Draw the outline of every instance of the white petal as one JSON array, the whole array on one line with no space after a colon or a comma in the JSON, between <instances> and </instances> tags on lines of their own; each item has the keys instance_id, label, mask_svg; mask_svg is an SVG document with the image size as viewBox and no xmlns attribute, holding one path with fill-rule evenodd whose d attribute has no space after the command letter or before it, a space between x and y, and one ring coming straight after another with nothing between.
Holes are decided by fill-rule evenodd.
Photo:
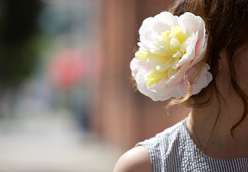
<instances>
[{"instance_id":1,"label":"white petal","mask_svg":"<svg viewBox=\"0 0 248 172\"><path fill-rule=\"evenodd\" d=\"M199 37L201 38L205 36L205 23L201 17L197 16L194 15L194 14L187 12L185 13L179 17L179 25L184 28L187 33L193 33L197 32L199 33Z\"/></svg>"},{"instance_id":2,"label":"white petal","mask_svg":"<svg viewBox=\"0 0 248 172\"><path fill-rule=\"evenodd\" d=\"M184 65L188 64L190 62L195 58L196 58L195 55L195 48L197 41L198 36L197 33L195 34L193 34L192 37L188 38L185 44L187 45L186 49L186 53L179 61L176 65L177 68Z\"/></svg>"},{"instance_id":3,"label":"white petal","mask_svg":"<svg viewBox=\"0 0 248 172\"><path fill-rule=\"evenodd\" d=\"M208 64L205 64L202 68L198 77L197 80L196 79L193 83L192 90L193 88L192 93L193 95L198 94L203 88L207 87L212 80L213 79L212 74L208 71L210 67L209 66Z\"/></svg>"},{"instance_id":4,"label":"white petal","mask_svg":"<svg viewBox=\"0 0 248 172\"><path fill-rule=\"evenodd\" d=\"M171 13L167 12L161 12L161 13L155 16L154 19L154 29L160 34L165 31L170 29L173 25L174 26L178 24L178 18L177 16L173 16Z\"/></svg>"},{"instance_id":5,"label":"white petal","mask_svg":"<svg viewBox=\"0 0 248 172\"><path fill-rule=\"evenodd\" d=\"M148 17L150 18L146 18L143 22L139 30L139 34L142 35L146 34L146 33L151 31L151 29L153 26L154 22L153 17Z\"/></svg>"},{"instance_id":6,"label":"white petal","mask_svg":"<svg viewBox=\"0 0 248 172\"><path fill-rule=\"evenodd\" d=\"M139 30L140 40L139 46L141 46L148 50L152 52L161 51L163 48L163 43L161 35L162 33L168 30L173 26L178 24L178 18L177 16L173 16L171 13L167 12L162 12L154 17L150 17L144 20Z\"/></svg>"},{"instance_id":7,"label":"white petal","mask_svg":"<svg viewBox=\"0 0 248 172\"><path fill-rule=\"evenodd\" d=\"M154 20L153 17L148 17L150 18L145 19L142 24L139 30L140 38L140 44L147 49L151 48L153 45L154 40L154 36L153 32L154 32L152 29L154 24Z\"/></svg>"},{"instance_id":8,"label":"white petal","mask_svg":"<svg viewBox=\"0 0 248 172\"><path fill-rule=\"evenodd\" d=\"M143 71L139 71L136 76L135 78L136 82L137 88L141 93L149 97L154 101L157 101L158 100L157 95L157 93L153 92L151 89L147 88L146 83L145 76L148 74Z\"/></svg>"}]
</instances>

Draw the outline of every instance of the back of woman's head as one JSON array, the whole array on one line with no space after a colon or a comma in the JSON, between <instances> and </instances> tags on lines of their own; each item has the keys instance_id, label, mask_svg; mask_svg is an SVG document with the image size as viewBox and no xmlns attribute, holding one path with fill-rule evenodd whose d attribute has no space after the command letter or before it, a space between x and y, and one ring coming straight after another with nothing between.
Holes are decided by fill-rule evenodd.
<instances>
[{"instance_id":1,"label":"back of woman's head","mask_svg":"<svg viewBox=\"0 0 248 172\"><path fill-rule=\"evenodd\" d=\"M206 60L210 66L214 81L204 90L199 94L191 97L189 102L193 102L193 107L208 102L213 94L209 94L209 90L213 91L214 90L218 98L220 98L219 91L216 85L216 76L218 75L219 61L221 51L226 51L228 64L230 69L230 78L232 86L244 102L245 108L242 118L233 126L233 129L239 125L244 119L245 115L248 111L246 106L247 102L247 97L244 91L240 86L236 78L236 70L234 64L235 59L234 54L237 50L241 46L248 41L248 1L246 0L181 0L171 11L176 15L180 15L188 11L200 16L203 18L206 24L206 30L208 37L207 49L206 56Z\"/></svg>"}]
</instances>

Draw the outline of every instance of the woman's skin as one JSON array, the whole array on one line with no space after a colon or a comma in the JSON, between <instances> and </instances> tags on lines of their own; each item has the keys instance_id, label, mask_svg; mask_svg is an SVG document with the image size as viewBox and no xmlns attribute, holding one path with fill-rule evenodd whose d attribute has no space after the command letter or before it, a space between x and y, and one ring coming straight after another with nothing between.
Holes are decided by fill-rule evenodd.
<instances>
[{"instance_id":1,"label":"woman's skin","mask_svg":"<svg viewBox=\"0 0 248 172\"><path fill-rule=\"evenodd\" d=\"M248 122L247 117L234 131L234 137L231 136L230 130L235 123L241 118L244 108L242 100L237 94L231 84L229 66L227 60L227 55L224 50L221 52L219 63L219 71L216 80L216 84L222 96L220 108L221 109L216 127L212 130L218 113L218 101L215 93L213 96L208 106L197 108L193 108L187 119L187 127L192 136L192 138L199 149L209 156L216 159L228 159L244 157L248 157L248 133L247 135L248 127ZM152 168L148 152L144 147L135 147L122 155L116 164L113 172L151 172ZM234 64L237 74L236 78L239 84L248 96L248 43L239 48L234 55Z\"/></svg>"},{"instance_id":2,"label":"woman's skin","mask_svg":"<svg viewBox=\"0 0 248 172\"><path fill-rule=\"evenodd\" d=\"M216 96L213 96L210 105L203 108L194 108L190 114L187 122L187 126L192 134L194 140L198 146L202 148L201 150L211 157L219 159L229 159L248 156L248 133L247 135L248 127L248 122L247 117L234 131L234 137L232 137L230 131L233 125L238 122L242 115L244 108L243 102L234 89L231 84L229 67L226 59L227 57L226 53L222 52L220 56L219 64L220 64L219 72L216 79L216 83L223 98L221 98L221 104L220 108L221 110L219 118L215 128L212 133L211 133L218 111L218 102ZM243 45L234 55L234 62L235 68L237 72L237 80L239 84L244 91L248 95L247 85L248 86L247 80L248 78L248 45Z\"/></svg>"},{"instance_id":3,"label":"woman's skin","mask_svg":"<svg viewBox=\"0 0 248 172\"><path fill-rule=\"evenodd\" d=\"M113 172L152 172L152 166L149 159L149 155L147 150L143 147L139 146L138 147L134 147L134 148L128 151L120 157L115 166Z\"/></svg>"}]
</instances>

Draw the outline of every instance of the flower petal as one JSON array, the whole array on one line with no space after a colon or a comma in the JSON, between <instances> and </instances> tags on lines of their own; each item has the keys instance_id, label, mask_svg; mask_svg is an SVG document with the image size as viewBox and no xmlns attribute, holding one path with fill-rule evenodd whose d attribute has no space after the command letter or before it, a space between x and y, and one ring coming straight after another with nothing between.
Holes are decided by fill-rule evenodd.
<instances>
[{"instance_id":1,"label":"flower petal","mask_svg":"<svg viewBox=\"0 0 248 172\"><path fill-rule=\"evenodd\" d=\"M201 17L197 16L194 15L194 14L187 12L185 13L179 17L179 25L184 28L187 33L194 33L198 32L198 36L201 38L205 37L205 23Z\"/></svg>"},{"instance_id":2,"label":"flower petal","mask_svg":"<svg viewBox=\"0 0 248 172\"><path fill-rule=\"evenodd\" d=\"M173 26L178 25L178 18L177 16L173 16L171 13L167 12L161 12L161 13L155 16L154 19L154 29L158 30L156 31L160 33L161 33L165 31L170 29Z\"/></svg>"},{"instance_id":3,"label":"flower petal","mask_svg":"<svg viewBox=\"0 0 248 172\"><path fill-rule=\"evenodd\" d=\"M204 65L201 70L197 79L193 82L192 89L192 94L194 95L199 93L203 88L207 87L210 82L211 82L213 78L211 73L208 71L210 68L208 64L204 64Z\"/></svg>"}]
</instances>

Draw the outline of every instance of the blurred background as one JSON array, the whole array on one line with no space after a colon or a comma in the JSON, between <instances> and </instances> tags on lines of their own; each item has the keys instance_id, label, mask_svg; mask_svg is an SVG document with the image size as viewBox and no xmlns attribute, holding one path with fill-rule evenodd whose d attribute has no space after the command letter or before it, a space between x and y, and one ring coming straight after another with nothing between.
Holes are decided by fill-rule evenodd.
<instances>
[{"instance_id":1,"label":"blurred background","mask_svg":"<svg viewBox=\"0 0 248 172\"><path fill-rule=\"evenodd\" d=\"M0 149L0 172L107 172L112 171L114 165L120 155L138 142L150 137L168 127L184 117L184 113L177 111L176 115L171 116L165 115L165 104L154 102L138 93L133 86L130 74L129 63L137 47L138 35L138 30L143 19L149 16L154 15L168 8L171 3L169 0L79 0L0 0Z\"/></svg>"}]
</instances>

